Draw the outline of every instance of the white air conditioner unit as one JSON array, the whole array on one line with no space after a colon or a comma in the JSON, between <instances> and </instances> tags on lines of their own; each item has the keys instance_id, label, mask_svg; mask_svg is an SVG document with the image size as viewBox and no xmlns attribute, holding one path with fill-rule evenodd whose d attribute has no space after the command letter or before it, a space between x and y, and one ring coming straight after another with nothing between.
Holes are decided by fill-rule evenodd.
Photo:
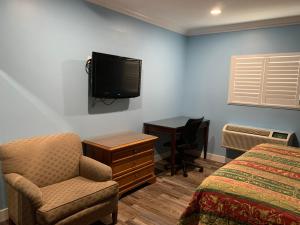
<instances>
[{"instance_id":1,"label":"white air conditioner unit","mask_svg":"<svg viewBox=\"0 0 300 225\"><path fill-rule=\"evenodd\" d=\"M293 140L294 134L290 132L270 130L261 128L248 127L239 125L230 124L226 124L223 128L222 135L222 147L242 151L246 151L259 144L266 143L276 144L283 145L291 145Z\"/></svg>"}]
</instances>

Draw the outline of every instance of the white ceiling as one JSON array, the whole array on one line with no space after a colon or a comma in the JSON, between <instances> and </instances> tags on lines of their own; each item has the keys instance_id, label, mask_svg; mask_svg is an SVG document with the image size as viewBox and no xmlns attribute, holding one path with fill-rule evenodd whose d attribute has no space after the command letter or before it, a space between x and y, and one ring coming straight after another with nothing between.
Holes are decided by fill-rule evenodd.
<instances>
[{"instance_id":1,"label":"white ceiling","mask_svg":"<svg viewBox=\"0 0 300 225\"><path fill-rule=\"evenodd\" d=\"M284 25L291 24L300 24L300 0L219 0L221 1L213 0L88 0L88 1L119 12L139 19L165 28L176 32L188 35L193 35L231 31ZM217 16L211 16L210 11L213 7L218 7L222 9L222 14Z\"/></svg>"}]
</instances>

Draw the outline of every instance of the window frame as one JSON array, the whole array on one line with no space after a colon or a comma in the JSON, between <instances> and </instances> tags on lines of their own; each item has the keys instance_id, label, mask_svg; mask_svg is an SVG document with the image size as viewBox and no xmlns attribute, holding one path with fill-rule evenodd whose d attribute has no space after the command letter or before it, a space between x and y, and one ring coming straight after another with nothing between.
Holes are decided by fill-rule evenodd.
<instances>
[{"instance_id":1,"label":"window frame","mask_svg":"<svg viewBox=\"0 0 300 225\"><path fill-rule=\"evenodd\" d=\"M300 110L300 52L290 52L288 53L273 53L269 54L237 55L231 56L231 60L229 82L228 89L227 104L230 105L235 105L250 106L268 108L281 108L295 110ZM298 67L298 78L297 76L298 81L297 88L296 90L298 95L298 100L296 96L296 101L298 101L298 104L293 106L294 105L271 104L264 103L262 99L266 96L265 88L266 90L266 84L265 79L268 75L266 71L267 66L271 57L279 57L281 56L288 56L292 57L295 56L299 56ZM235 59L244 58L261 58L259 57L264 57L264 62L262 74L260 80L261 78L261 86L259 92L260 98L260 102L258 103L242 102L234 101L233 97L234 83L236 80L234 72L235 67L235 64L233 63Z\"/></svg>"}]
</instances>

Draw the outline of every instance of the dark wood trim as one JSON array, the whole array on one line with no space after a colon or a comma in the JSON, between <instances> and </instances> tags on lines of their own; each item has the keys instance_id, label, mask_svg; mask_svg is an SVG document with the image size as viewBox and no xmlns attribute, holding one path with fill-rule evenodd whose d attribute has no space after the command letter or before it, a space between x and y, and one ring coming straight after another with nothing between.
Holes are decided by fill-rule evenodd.
<instances>
[{"instance_id":1,"label":"dark wood trim","mask_svg":"<svg viewBox=\"0 0 300 225\"><path fill-rule=\"evenodd\" d=\"M179 129L177 128L173 128L161 126L148 123L144 123L144 133L147 134L148 134L154 131L166 132L167 133L171 132L175 129Z\"/></svg>"}]
</instances>

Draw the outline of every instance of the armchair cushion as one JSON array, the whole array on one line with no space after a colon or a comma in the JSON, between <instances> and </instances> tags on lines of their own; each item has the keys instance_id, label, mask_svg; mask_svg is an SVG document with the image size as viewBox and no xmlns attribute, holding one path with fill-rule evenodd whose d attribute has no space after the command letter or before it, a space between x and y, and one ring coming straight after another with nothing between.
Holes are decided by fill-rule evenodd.
<instances>
[{"instance_id":1,"label":"armchair cushion","mask_svg":"<svg viewBox=\"0 0 300 225\"><path fill-rule=\"evenodd\" d=\"M38 209L36 215L38 224L43 225L50 224L54 224L59 221L78 212L87 208L103 202L109 201L118 195L118 185L115 181L97 182L93 181L80 176L48 186L41 188L41 190L43 195L44 205Z\"/></svg>"},{"instance_id":2,"label":"armchair cushion","mask_svg":"<svg viewBox=\"0 0 300 225\"><path fill-rule=\"evenodd\" d=\"M43 204L42 197L42 193L39 187L24 177L18 174L15 173L12 173L4 175L4 178L9 185L13 188L18 191L31 202L34 207L37 208L41 207Z\"/></svg>"},{"instance_id":3,"label":"armchair cushion","mask_svg":"<svg viewBox=\"0 0 300 225\"><path fill-rule=\"evenodd\" d=\"M96 181L100 182L103 181L111 180L112 178L112 169L108 166L93 159L85 156L81 156L80 161L80 176Z\"/></svg>"}]
</instances>

